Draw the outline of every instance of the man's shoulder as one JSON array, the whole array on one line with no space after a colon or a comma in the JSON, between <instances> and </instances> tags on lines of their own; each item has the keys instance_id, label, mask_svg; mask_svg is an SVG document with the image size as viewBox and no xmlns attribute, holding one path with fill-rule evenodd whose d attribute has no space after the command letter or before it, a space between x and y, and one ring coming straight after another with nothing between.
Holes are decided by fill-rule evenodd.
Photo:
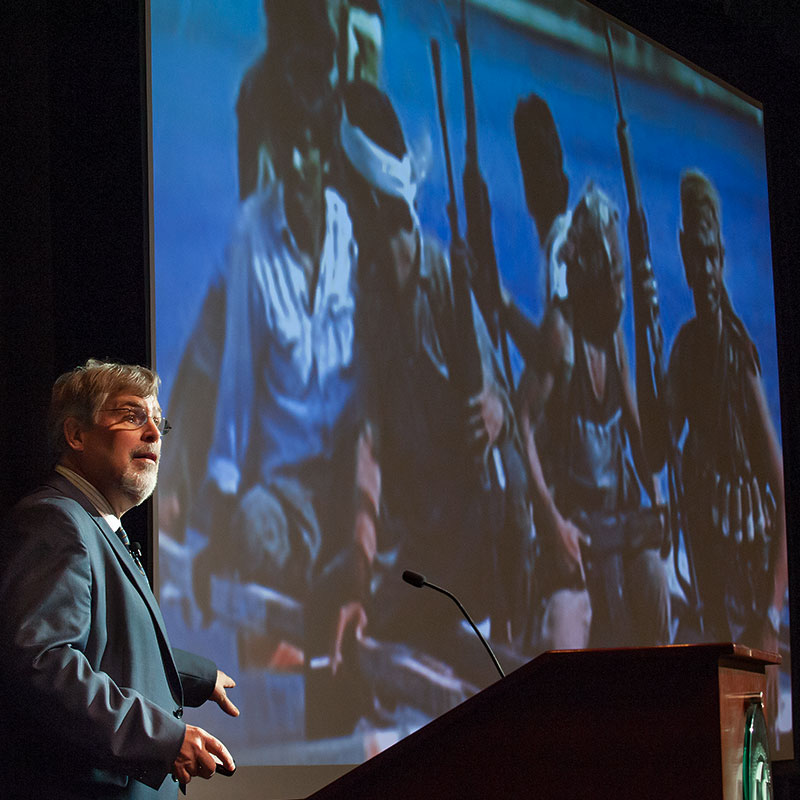
<instances>
[{"instance_id":1,"label":"man's shoulder","mask_svg":"<svg viewBox=\"0 0 800 800\"><path fill-rule=\"evenodd\" d=\"M86 554L92 550L96 526L91 516L78 500L63 493L53 486L45 484L24 497L8 512L0 526L0 561L7 565L23 560L32 563L69 554Z\"/></svg>"},{"instance_id":2,"label":"man's shoulder","mask_svg":"<svg viewBox=\"0 0 800 800\"><path fill-rule=\"evenodd\" d=\"M10 511L7 520L12 524L18 524L50 518L54 520L70 521L77 527L87 524L91 521L91 516L78 497L77 492L64 485L66 481L58 476L53 476L34 490L20 499Z\"/></svg>"}]
</instances>

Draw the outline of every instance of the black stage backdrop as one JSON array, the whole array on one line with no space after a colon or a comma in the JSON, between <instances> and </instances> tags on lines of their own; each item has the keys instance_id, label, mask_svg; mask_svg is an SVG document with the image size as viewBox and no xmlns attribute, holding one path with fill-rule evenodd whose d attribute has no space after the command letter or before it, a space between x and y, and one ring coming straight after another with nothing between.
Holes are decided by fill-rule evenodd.
<instances>
[{"instance_id":1,"label":"black stage backdrop","mask_svg":"<svg viewBox=\"0 0 800 800\"><path fill-rule=\"evenodd\" d=\"M5 246L0 274L3 375L2 439L6 460L2 483L3 508L32 485L47 466L41 432L49 387L57 374L92 355L142 362L149 360L149 309L143 9L136 3L86 3L69 7L36 1L4 9L3 29L11 32L11 45L4 53L3 76L10 141L4 152ZM796 200L798 167L797 134L798 111L797 62L790 55L798 27L793 16L759 8L759 20L747 19L737 4L708 3L688 10L677 2L663 3L657 12L646 11L634 3L603 1L602 8L764 103L774 264L791 587L796 587L797 522L800 518L800 495L793 491L800 468L797 455L800 424L793 411L799 380L796 250L800 242ZM791 797L791 770L776 770L777 796ZM142 541L148 528L146 509L133 521ZM798 592L790 593L791 612L798 620ZM799 690L795 665L794 697Z\"/></svg>"}]
</instances>

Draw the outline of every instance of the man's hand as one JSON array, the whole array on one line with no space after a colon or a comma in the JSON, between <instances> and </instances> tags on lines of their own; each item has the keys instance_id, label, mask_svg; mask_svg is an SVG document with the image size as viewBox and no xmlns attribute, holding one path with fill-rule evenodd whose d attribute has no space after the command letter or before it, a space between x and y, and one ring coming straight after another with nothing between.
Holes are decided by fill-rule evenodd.
<instances>
[{"instance_id":1,"label":"man's hand","mask_svg":"<svg viewBox=\"0 0 800 800\"><path fill-rule=\"evenodd\" d=\"M224 712L235 717L239 715L239 710L227 696L226 689L231 688L236 686L235 681L222 671L218 669L215 687L210 697L210 699L217 703Z\"/></svg>"},{"instance_id":2,"label":"man's hand","mask_svg":"<svg viewBox=\"0 0 800 800\"><path fill-rule=\"evenodd\" d=\"M207 779L212 777L219 762L231 772L235 769L234 761L224 744L201 728L187 724L184 739L171 771L174 778L182 784L188 784L192 777L198 776Z\"/></svg>"}]
</instances>

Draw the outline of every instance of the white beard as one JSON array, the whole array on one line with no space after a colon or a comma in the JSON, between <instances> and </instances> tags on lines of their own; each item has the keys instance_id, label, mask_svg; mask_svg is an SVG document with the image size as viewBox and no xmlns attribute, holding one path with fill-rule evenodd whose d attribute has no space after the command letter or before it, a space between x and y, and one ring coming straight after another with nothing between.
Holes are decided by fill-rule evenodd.
<instances>
[{"instance_id":1,"label":"white beard","mask_svg":"<svg viewBox=\"0 0 800 800\"><path fill-rule=\"evenodd\" d=\"M139 465L132 463L128 470L121 477L119 487L134 503L134 505L139 505L151 496L156 486L158 473L158 465L151 462Z\"/></svg>"}]
</instances>

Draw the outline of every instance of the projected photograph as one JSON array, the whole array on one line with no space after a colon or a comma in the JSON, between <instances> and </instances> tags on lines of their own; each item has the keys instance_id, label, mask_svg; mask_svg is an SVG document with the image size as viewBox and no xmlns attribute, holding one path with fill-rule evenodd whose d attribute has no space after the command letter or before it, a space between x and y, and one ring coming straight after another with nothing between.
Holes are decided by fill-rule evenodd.
<instances>
[{"instance_id":1,"label":"projected photograph","mask_svg":"<svg viewBox=\"0 0 800 800\"><path fill-rule=\"evenodd\" d=\"M772 757L792 757L786 538L776 339L763 121L761 106L576 0L242 0L216 4L150 0L155 344L162 405L174 429L164 446L157 502L158 581L162 608L174 645L209 654L236 679L240 720L190 716L225 741L241 766L358 764L497 680L499 671L459 609L428 582L457 596L507 673L547 650L730 641L783 655L767 682Z\"/></svg>"}]
</instances>

